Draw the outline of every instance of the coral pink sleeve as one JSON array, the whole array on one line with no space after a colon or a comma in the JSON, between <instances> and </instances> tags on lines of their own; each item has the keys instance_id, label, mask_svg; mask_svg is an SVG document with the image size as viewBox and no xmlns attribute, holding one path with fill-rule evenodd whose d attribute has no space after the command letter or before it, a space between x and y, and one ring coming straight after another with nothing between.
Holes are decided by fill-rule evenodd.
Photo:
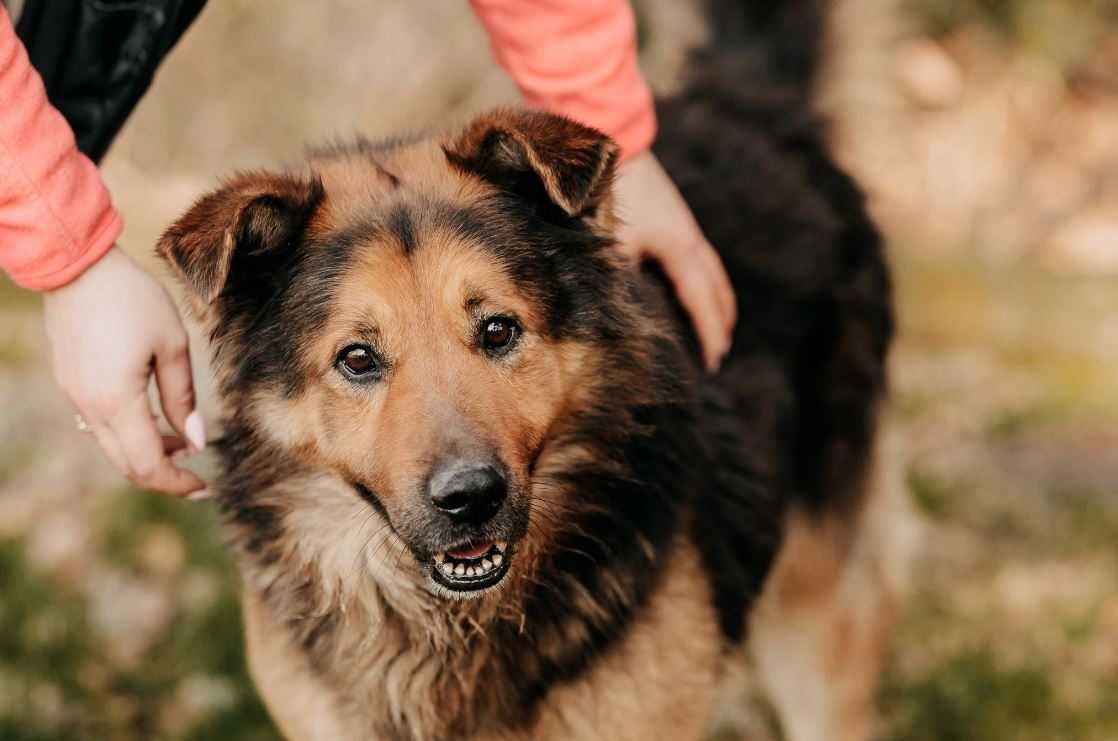
<instances>
[{"instance_id":1,"label":"coral pink sleeve","mask_svg":"<svg viewBox=\"0 0 1118 741\"><path fill-rule=\"evenodd\" d=\"M121 231L122 223L94 164L77 150L73 134L63 116L49 104L41 78L32 67L5 11L0 5L0 267L19 284L32 289L53 289L71 281L108 251Z\"/></svg>"},{"instance_id":2,"label":"coral pink sleeve","mask_svg":"<svg viewBox=\"0 0 1118 741\"><path fill-rule=\"evenodd\" d=\"M489 33L496 61L510 73L528 105L559 113L609 134L617 141L626 157L648 149L656 133L656 123L651 93L637 64L635 17L627 0L470 0L474 10Z\"/></svg>"}]
</instances>

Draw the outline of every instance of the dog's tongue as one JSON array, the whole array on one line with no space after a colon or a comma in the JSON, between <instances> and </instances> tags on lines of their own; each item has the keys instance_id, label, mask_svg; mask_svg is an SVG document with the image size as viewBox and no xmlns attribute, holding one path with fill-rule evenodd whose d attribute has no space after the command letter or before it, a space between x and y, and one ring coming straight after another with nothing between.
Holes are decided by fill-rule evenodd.
<instances>
[{"instance_id":1,"label":"dog's tongue","mask_svg":"<svg viewBox=\"0 0 1118 741\"><path fill-rule=\"evenodd\" d=\"M474 559L482 557L489 551L492 546L491 542L487 542L475 545L470 545L454 550L447 551L447 555L453 558L460 559Z\"/></svg>"}]
</instances>

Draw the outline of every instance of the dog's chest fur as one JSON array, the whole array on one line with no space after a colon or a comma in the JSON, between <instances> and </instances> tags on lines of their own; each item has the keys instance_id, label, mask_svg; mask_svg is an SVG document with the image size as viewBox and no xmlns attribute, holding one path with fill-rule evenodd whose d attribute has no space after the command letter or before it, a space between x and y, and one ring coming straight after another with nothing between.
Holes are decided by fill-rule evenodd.
<instances>
[{"instance_id":1,"label":"dog's chest fur","mask_svg":"<svg viewBox=\"0 0 1118 741\"><path fill-rule=\"evenodd\" d=\"M573 683L560 676L544 676L551 663L540 658L561 650L582 629L577 613L553 625L521 630L511 615L487 615L466 609L429 616L421 631L390 604L392 598L377 588L362 592L325 629L310 618L293 631L276 624L273 607L249 584L246 590L245 615L253 671L285 734L294 738L443 739L465 737L489 739L605 737L621 739L659 737L697 737L702 728L723 657L717 622L697 551L682 537L672 549L672 567L619 641Z\"/></svg>"}]
</instances>

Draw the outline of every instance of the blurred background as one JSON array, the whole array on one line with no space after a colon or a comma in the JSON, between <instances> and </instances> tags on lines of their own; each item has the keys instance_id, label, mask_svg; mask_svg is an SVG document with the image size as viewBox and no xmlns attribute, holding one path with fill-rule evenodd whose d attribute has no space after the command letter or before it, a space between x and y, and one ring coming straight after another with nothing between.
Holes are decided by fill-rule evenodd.
<instances>
[{"instance_id":1,"label":"blurred background","mask_svg":"<svg viewBox=\"0 0 1118 741\"><path fill-rule=\"evenodd\" d=\"M879 741L1115 739L1118 731L1118 290L1118 0L837 0L828 64L818 92L838 156L860 179L889 238L902 328L892 359L893 419L906 441L903 466L918 536L914 568L880 696ZM0 740L276 738L244 674L234 568L222 547L210 504L173 501L127 488L73 423L70 411L50 381L42 349L38 298L0 280L0 648ZM152 247L160 231L223 173L299 159L305 144L361 131L376 136L458 122L474 111L516 98L512 86L490 60L487 40L465 3L425 0L271 3L225 0L211 3L171 56L103 167L127 225L121 244L153 271ZM705 28L695 0L637 1L644 66L658 91L671 91L687 50L703 40ZM718 738L776 738L743 710Z\"/></svg>"}]
</instances>

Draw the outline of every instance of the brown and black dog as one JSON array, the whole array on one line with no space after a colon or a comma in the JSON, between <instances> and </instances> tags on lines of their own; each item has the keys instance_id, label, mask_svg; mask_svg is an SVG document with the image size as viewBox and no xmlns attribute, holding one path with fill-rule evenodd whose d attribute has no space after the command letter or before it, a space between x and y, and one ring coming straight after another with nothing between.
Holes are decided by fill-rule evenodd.
<instances>
[{"instance_id":1,"label":"brown and black dog","mask_svg":"<svg viewBox=\"0 0 1118 741\"><path fill-rule=\"evenodd\" d=\"M857 739L865 735L892 602L885 503L875 462L876 430L892 326L889 282L880 240L854 183L832 162L805 100L812 53L788 54L765 39L798 37L788 22L813 30L813 20L726 6L713 43L696 57L686 92L660 106L660 154L724 261L736 287L740 313L733 349L716 377L703 375L690 329L660 277L621 265L614 251L611 183L619 153L607 137L558 116L507 110L482 115L459 132L380 144L364 142L312 153L301 170L239 175L200 201L164 235L158 250L185 285L194 316L208 329L224 412L219 500L241 560L251 669L266 703L285 734L300 739L698 739L711 722L717 700L748 661L775 705L787 736L795 741Z\"/></svg>"}]
</instances>

